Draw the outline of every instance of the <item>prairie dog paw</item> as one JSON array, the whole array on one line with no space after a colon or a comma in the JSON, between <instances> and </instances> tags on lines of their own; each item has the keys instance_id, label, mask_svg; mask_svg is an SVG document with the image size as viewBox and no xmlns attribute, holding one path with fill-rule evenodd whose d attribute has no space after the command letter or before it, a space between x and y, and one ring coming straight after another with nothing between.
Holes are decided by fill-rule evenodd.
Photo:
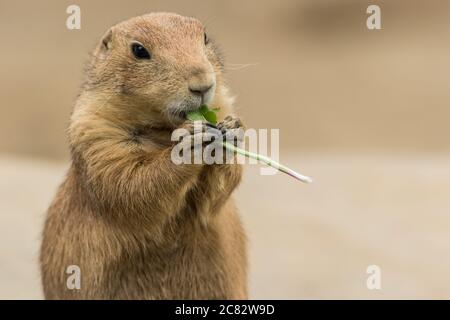
<instances>
[{"instance_id":1,"label":"prairie dog paw","mask_svg":"<svg viewBox=\"0 0 450 320\"><path fill-rule=\"evenodd\" d=\"M222 136L222 132L213 126L205 122L195 121L196 122L190 121L186 121L181 128L187 131L187 133L183 135L183 142L185 145L189 143L192 147L205 146L217 140L220 140Z\"/></svg>"},{"instance_id":2,"label":"prairie dog paw","mask_svg":"<svg viewBox=\"0 0 450 320\"><path fill-rule=\"evenodd\" d=\"M227 116L225 119L217 124L217 128L221 131L224 136L224 140L233 144L238 147L241 147L244 137L244 127L242 122L239 118L232 116Z\"/></svg>"},{"instance_id":3,"label":"prairie dog paw","mask_svg":"<svg viewBox=\"0 0 450 320\"><path fill-rule=\"evenodd\" d=\"M225 117L223 121L222 121L217 124L217 128L220 130L227 129L234 129L243 128L243 126L242 122L239 118L232 116L229 116Z\"/></svg>"}]
</instances>

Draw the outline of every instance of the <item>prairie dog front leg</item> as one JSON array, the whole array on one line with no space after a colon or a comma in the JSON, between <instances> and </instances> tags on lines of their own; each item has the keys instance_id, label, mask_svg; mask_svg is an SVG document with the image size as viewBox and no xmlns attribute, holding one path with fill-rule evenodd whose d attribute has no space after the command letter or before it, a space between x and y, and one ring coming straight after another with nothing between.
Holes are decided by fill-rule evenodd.
<instances>
[{"instance_id":1,"label":"prairie dog front leg","mask_svg":"<svg viewBox=\"0 0 450 320\"><path fill-rule=\"evenodd\" d=\"M201 172L197 183L190 195L200 200L197 205L200 212L210 212L217 213L229 198L231 194L238 185L241 179L242 173L242 165L233 162L227 163L225 161L221 164L217 164L205 165ZM222 121L218 123L217 127L228 140L234 136L237 136L234 140L234 145L239 145L243 136L239 137L237 130L243 130L243 125L241 120L235 117L229 116ZM223 150L224 154L228 150Z\"/></svg>"}]
</instances>

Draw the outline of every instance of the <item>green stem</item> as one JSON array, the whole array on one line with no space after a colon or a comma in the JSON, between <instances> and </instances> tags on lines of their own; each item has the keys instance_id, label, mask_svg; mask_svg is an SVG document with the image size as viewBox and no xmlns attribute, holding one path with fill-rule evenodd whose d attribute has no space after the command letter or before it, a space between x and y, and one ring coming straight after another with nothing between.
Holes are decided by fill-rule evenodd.
<instances>
[{"instance_id":1,"label":"green stem","mask_svg":"<svg viewBox=\"0 0 450 320\"><path fill-rule=\"evenodd\" d=\"M265 156L247 151L234 146L234 145L224 141L220 142L225 148L229 150L250 158L263 162L263 163L291 176L292 177L306 183L312 182L312 179L306 176L302 175L287 167ZM200 109L196 111L192 111L187 114L187 119L194 121L203 121L211 123L215 125L217 122L216 114L214 113L219 109L209 109L207 105L203 105Z\"/></svg>"},{"instance_id":2,"label":"green stem","mask_svg":"<svg viewBox=\"0 0 450 320\"><path fill-rule=\"evenodd\" d=\"M299 180L305 183L311 183L312 179L306 176L302 175L287 167L265 156L247 151L243 149L237 147L232 144L224 141L220 143L227 149L242 155L262 162L269 166L270 166Z\"/></svg>"}]
</instances>

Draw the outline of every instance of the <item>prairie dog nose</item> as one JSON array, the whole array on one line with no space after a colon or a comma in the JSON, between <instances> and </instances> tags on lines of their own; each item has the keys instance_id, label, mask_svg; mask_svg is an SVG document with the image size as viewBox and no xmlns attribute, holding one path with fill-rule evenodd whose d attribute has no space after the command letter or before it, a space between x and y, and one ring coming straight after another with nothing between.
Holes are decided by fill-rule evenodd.
<instances>
[{"instance_id":1,"label":"prairie dog nose","mask_svg":"<svg viewBox=\"0 0 450 320\"><path fill-rule=\"evenodd\" d=\"M194 85L189 85L189 89L192 94L202 96L205 95L213 86L213 84L211 83L206 83L202 84Z\"/></svg>"},{"instance_id":2,"label":"prairie dog nose","mask_svg":"<svg viewBox=\"0 0 450 320\"><path fill-rule=\"evenodd\" d=\"M215 86L215 76L213 72L209 72L197 70L194 70L189 80L188 85L189 91L193 94L202 98L202 100L206 100L210 96L212 95L212 92Z\"/></svg>"}]
</instances>

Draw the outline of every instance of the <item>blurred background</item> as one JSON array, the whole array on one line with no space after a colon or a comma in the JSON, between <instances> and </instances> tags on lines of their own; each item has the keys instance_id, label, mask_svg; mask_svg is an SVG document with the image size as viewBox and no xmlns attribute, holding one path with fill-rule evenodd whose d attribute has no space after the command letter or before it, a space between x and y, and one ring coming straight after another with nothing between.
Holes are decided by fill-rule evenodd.
<instances>
[{"instance_id":1,"label":"blurred background","mask_svg":"<svg viewBox=\"0 0 450 320\"><path fill-rule=\"evenodd\" d=\"M219 43L225 54L228 83L237 97L236 107L249 128L280 128L280 161L315 179L312 185L303 185L284 175L260 176L258 166L247 166L244 180L236 194L241 213L248 232L250 251L250 297L263 299L356 298L450 298L450 138L450 83L450 3L438 0L382 1L342 0L174 1L55 1L23 2L0 0L0 7L0 195L0 299L41 298L37 256L45 211L69 164L69 157L65 131L91 49L110 26L127 18L153 11L169 11L196 17L204 22L211 37ZM381 6L382 30L368 30L366 9L371 3ZM81 30L68 30L66 9L71 3L81 7ZM368 265L378 265L381 270L381 290L369 290L366 285Z\"/></svg>"}]
</instances>

